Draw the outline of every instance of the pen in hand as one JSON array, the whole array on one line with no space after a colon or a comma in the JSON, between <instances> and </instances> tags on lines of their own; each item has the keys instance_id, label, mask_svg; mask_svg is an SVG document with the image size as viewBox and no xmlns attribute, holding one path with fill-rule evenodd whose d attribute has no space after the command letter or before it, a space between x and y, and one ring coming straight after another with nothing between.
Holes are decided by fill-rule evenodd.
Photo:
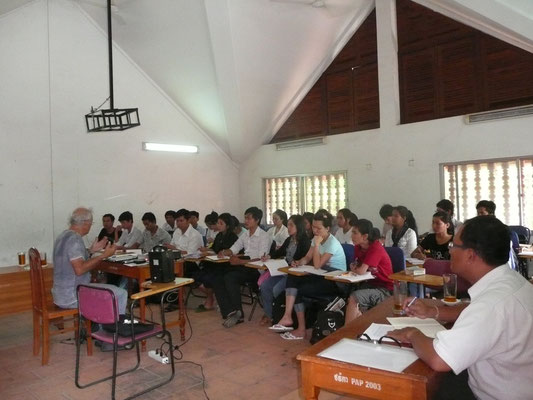
<instances>
[{"instance_id":1,"label":"pen in hand","mask_svg":"<svg viewBox=\"0 0 533 400\"><path fill-rule=\"evenodd\" d=\"M407 304L406 308L408 308L412 306L415 302L417 299L417 297L415 297Z\"/></svg>"}]
</instances>

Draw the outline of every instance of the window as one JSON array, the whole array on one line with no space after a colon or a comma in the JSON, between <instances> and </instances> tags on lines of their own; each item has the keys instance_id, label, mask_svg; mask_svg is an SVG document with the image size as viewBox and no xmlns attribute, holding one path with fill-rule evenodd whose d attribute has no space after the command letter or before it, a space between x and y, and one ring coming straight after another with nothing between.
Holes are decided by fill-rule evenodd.
<instances>
[{"instance_id":1,"label":"window","mask_svg":"<svg viewBox=\"0 0 533 400\"><path fill-rule=\"evenodd\" d=\"M281 209L285 211L288 216L295 214L302 214L308 211L313 213L319 209L324 208L335 214L340 209L346 207L347 202L346 172L338 172L323 174L287 176L282 177L264 178L264 185L266 222L272 224L272 213L277 209Z\"/></svg>"},{"instance_id":2,"label":"window","mask_svg":"<svg viewBox=\"0 0 533 400\"><path fill-rule=\"evenodd\" d=\"M455 203L457 219L465 220L476 216L476 204L481 200L493 200L496 204L496 216L508 225L522 225L533 228L533 157L523 157L525 158L503 159L471 162L448 164L442 164L443 179L442 183L444 197Z\"/></svg>"}]
</instances>

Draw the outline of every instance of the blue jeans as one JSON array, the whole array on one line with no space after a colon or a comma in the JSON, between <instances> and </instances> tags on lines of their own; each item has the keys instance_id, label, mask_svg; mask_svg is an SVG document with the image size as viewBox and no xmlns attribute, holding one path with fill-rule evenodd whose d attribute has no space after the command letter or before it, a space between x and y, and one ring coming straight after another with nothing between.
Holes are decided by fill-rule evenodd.
<instances>
[{"instance_id":1,"label":"blue jeans","mask_svg":"<svg viewBox=\"0 0 533 400\"><path fill-rule=\"evenodd\" d=\"M281 294L285 289L287 279L287 275L281 275L272 277L270 277L261 284L260 289L261 297L264 311L267 316L272 319L272 308L273 300Z\"/></svg>"}]
</instances>

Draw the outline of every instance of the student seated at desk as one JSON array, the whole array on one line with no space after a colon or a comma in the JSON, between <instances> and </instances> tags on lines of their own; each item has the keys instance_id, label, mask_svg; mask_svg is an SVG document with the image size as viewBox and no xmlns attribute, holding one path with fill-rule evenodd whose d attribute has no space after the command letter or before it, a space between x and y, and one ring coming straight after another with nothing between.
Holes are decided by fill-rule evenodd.
<instances>
[{"instance_id":1,"label":"student seated at desk","mask_svg":"<svg viewBox=\"0 0 533 400\"><path fill-rule=\"evenodd\" d=\"M345 317L346 324L361 315L360 306L364 311L373 307L391 295L394 283L387 277L392 274L392 264L389 256L379 240L379 230L375 228L369 220L361 219L352 224L352 239L355 246L355 261L350 265L350 269L354 274L363 275L369 270L375 278L372 280L361 282L351 294L348 299Z\"/></svg>"},{"instance_id":2,"label":"student seated at desk","mask_svg":"<svg viewBox=\"0 0 533 400\"><path fill-rule=\"evenodd\" d=\"M214 211L211 212L211 213L205 216L204 221L207 227L207 231L205 236L207 244L211 244L216 236L217 232L218 213Z\"/></svg>"},{"instance_id":3,"label":"student seated at desk","mask_svg":"<svg viewBox=\"0 0 533 400\"><path fill-rule=\"evenodd\" d=\"M287 214L282 210L278 209L272 214L272 218L274 226L269 229L268 232L274 242L276 243L275 248L277 249L281 247L285 241L289 236L287 228Z\"/></svg>"},{"instance_id":4,"label":"student seated at desk","mask_svg":"<svg viewBox=\"0 0 533 400\"><path fill-rule=\"evenodd\" d=\"M238 236L236 237L241 237L247 230L246 228L242 226L239 220L236 216L232 216L232 219L234 227L234 233Z\"/></svg>"},{"instance_id":5,"label":"student seated at desk","mask_svg":"<svg viewBox=\"0 0 533 400\"><path fill-rule=\"evenodd\" d=\"M384 222L383 227L381 233L381 239L385 239L387 235L387 233L393 229L392 222L392 216L393 206L389 204L385 204L380 208L379 213L380 217L382 218Z\"/></svg>"},{"instance_id":6,"label":"student seated at desk","mask_svg":"<svg viewBox=\"0 0 533 400\"><path fill-rule=\"evenodd\" d=\"M299 340L304 339L306 334L305 319L305 307L301 297L308 296L320 296L337 295L339 291L336 283L321 276L311 274L303 276L288 275L285 292L286 296L286 305L284 314L279 323L269 328L276 332L283 332L281 338L288 340ZM344 251L340 243L330 232L333 221L332 215L323 209L314 214L313 227L314 237L308 252L303 258L297 261L293 261L292 266L298 266L305 265L311 262L315 269L336 269L346 271L346 259ZM292 310L295 309L298 321L298 328L293 330Z\"/></svg>"},{"instance_id":7,"label":"student seated at desk","mask_svg":"<svg viewBox=\"0 0 533 400\"><path fill-rule=\"evenodd\" d=\"M509 256L509 228L493 216L479 216L465 222L459 229L453 240L453 246L450 250L452 271L472 284L468 291L471 298L470 304L451 307L425 304L424 300L417 300L408 308L408 298L403 306L408 315L424 318L432 318L448 322L455 322L451 329L438 332L435 339L431 339L415 328L406 328L389 332L389 336L412 345L417 355L436 371L452 371L458 376L448 375L449 382L444 382L437 394L438 399L499 399L525 400L533 397L533 286L518 273L506 267Z\"/></svg>"},{"instance_id":8,"label":"student seated at desk","mask_svg":"<svg viewBox=\"0 0 533 400\"><path fill-rule=\"evenodd\" d=\"M412 252L411 257L417 258L422 260L429 258L440 260L450 260L449 248L449 244L453 239L453 226L449 214L439 211L433 215L432 222L432 228L435 233L428 234L421 242L417 248Z\"/></svg>"},{"instance_id":9,"label":"student seated at desk","mask_svg":"<svg viewBox=\"0 0 533 400\"><path fill-rule=\"evenodd\" d=\"M133 226L133 216L131 212L127 211L120 214L119 219L120 225L116 226L117 232L121 232L121 236L116 242L116 249L119 250L135 249L139 247L142 240L142 232L137 228Z\"/></svg>"},{"instance_id":10,"label":"student seated at desk","mask_svg":"<svg viewBox=\"0 0 533 400\"><path fill-rule=\"evenodd\" d=\"M207 297L203 304L199 305L196 311L200 312L214 309L213 281L227 270L225 265L230 263L214 263L206 259L201 262L202 269L195 280L202 285L198 288L205 292ZM218 216L217 227L218 232L210 249L206 247L201 248L202 253L211 250L217 254L224 250L230 249L232 245L236 242L238 238L234 231L232 216L228 213L223 213Z\"/></svg>"},{"instance_id":11,"label":"student seated at desk","mask_svg":"<svg viewBox=\"0 0 533 400\"><path fill-rule=\"evenodd\" d=\"M303 216L297 215L293 215L288 219L287 227L289 235L280 248L272 252L270 256L261 258L264 261L270 258L276 259L279 258L284 258L289 265L294 261L300 260L308 253L311 242L305 230L305 224ZM260 290L264 312L265 314L261 321L262 325L272 325L272 307L274 299L284 292L287 278L287 275L270 276L268 270L260 279Z\"/></svg>"},{"instance_id":12,"label":"student seated at desk","mask_svg":"<svg viewBox=\"0 0 533 400\"><path fill-rule=\"evenodd\" d=\"M352 221L357 221L357 216L348 209L344 208L338 211L336 220L338 228L335 234L335 236L341 244L352 244L351 225Z\"/></svg>"},{"instance_id":13,"label":"student seated at desk","mask_svg":"<svg viewBox=\"0 0 533 400\"><path fill-rule=\"evenodd\" d=\"M312 228L312 226L314 214L310 212L304 212L302 216L304 217L305 227L306 232L309 238L312 239L314 236Z\"/></svg>"},{"instance_id":14,"label":"student seated at desk","mask_svg":"<svg viewBox=\"0 0 533 400\"><path fill-rule=\"evenodd\" d=\"M164 230L172 237L174 232L176 228L175 223L176 216L176 212L172 210L168 210L165 214L164 216L166 222L160 227Z\"/></svg>"},{"instance_id":15,"label":"student seated at desk","mask_svg":"<svg viewBox=\"0 0 533 400\"><path fill-rule=\"evenodd\" d=\"M98 236L96 241L101 241L105 236L110 243L114 243L120 237L120 233L117 230L113 225L114 225L115 218L113 214L108 213L103 215L102 219L102 223L103 227Z\"/></svg>"},{"instance_id":16,"label":"student seated at desk","mask_svg":"<svg viewBox=\"0 0 533 400\"><path fill-rule=\"evenodd\" d=\"M220 251L219 256L230 256L229 262L231 266L213 281L213 286L223 319L225 319L223 325L228 328L232 327L237 324L243 322L243 315L240 287L244 282L257 282L260 274L258 270L254 268L249 268L244 266L247 262L260 260L261 257L268 254L272 241L270 235L259 227L263 214L259 208L255 207L250 207L245 212L245 224L248 229L229 249ZM244 248L244 255L246 259L240 258L237 254Z\"/></svg>"},{"instance_id":17,"label":"student seated at desk","mask_svg":"<svg viewBox=\"0 0 533 400\"><path fill-rule=\"evenodd\" d=\"M385 241L385 247L399 247L403 251L405 258L409 258L417 246L417 229L416 222L413 215L410 210L403 206L393 207L392 220L393 229L386 234Z\"/></svg>"},{"instance_id":18,"label":"student seated at desk","mask_svg":"<svg viewBox=\"0 0 533 400\"><path fill-rule=\"evenodd\" d=\"M198 223L199 219L199 213L196 211L192 210L191 212L190 210L190 217L189 221L190 223L193 227L195 229L200 233L202 237L206 237L207 229Z\"/></svg>"},{"instance_id":19,"label":"student seated at desk","mask_svg":"<svg viewBox=\"0 0 533 400\"><path fill-rule=\"evenodd\" d=\"M171 239L171 235L157 225L155 215L151 212L147 212L143 215L142 220L143 224L145 227L142 238L141 246L143 253L147 253L151 251L156 245L165 245L170 243Z\"/></svg>"}]
</instances>

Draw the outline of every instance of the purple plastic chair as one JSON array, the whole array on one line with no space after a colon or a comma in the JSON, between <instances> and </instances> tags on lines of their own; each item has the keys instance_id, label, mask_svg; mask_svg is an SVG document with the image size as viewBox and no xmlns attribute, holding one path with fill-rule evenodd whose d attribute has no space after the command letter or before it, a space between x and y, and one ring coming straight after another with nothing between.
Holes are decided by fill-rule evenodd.
<instances>
[{"instance_id":1,"label":"purple plastic chair","mask_svg":"<svg viewBox=\"0 0 533 400\"><path fill-rule=\"evenodd\" d=\"M115 334L101 330L90 333L90 338L113 344L113 370L112 375L81 385L79 379L80 352L81 342L81 324L79 324L80 331L78 336L76 354L75 384L79 388L84 388L112 379L112 399L115 399L116 378L120 376L136 370L140 364L140 353L139 342L153 336L167 337L169 346L169 359L171 367L171 374L167 379L128 397L130 399L140 396L171 381L174 377L175 369L172 339L170 332L165 329L165 323L163 307L163 300L161 304L161 315L162 325L154 324L154 328L146 332L135 334L134 329L134 323L131 324L131 335L127 337L119 336L118 331L119 316L117 299L112 291L108 289L86 285L79 285L77 289L78 305L78 317L100 324L115 324ZM136 348L137 362L134 367L117 373L117 358L119 345L129 349ZM134 301L129 309L133 312Z\"/></svg>"},{"instance_id":2,"label":"purple plastic chair","mask_svg":"<svg viewBox=\"0 0 533 400\"><path fill-rule=\"evenodd\" d=\"M452 273L449 260L437 260L429 258L424 262L424 268L426 269L426 273L430 275L436 275L441 276L446 273ZM457 290L458 296L467 294L467 290L472 285L467 281L459 276L457 278ZM439 290L443 289L439 287L428 286L428 287Z\"/></svg>"}]
</instances>

